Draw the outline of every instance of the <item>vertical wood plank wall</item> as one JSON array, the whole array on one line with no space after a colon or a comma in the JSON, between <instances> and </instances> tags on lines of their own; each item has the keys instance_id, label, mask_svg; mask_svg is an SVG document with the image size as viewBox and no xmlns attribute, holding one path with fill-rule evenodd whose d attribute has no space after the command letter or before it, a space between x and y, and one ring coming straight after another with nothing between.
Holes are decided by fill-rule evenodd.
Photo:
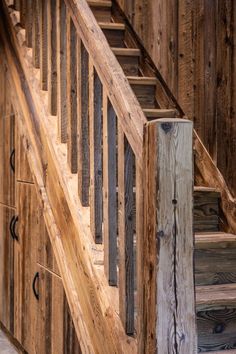
<instances>
[{"instance_id":1,"label":"vertical wood plank wall","mask_svg":"<svg viewBox=\"0 0 236 354\"><path fill-rule=\"evenodd\" d=\"M208 150L226 179L231 190L236 196L236 169L234 168L236 159L236 46L236 0L117 0L128 17L149 53L189 118L194 121L194 126Z\"/></svg>"}]
</instances>

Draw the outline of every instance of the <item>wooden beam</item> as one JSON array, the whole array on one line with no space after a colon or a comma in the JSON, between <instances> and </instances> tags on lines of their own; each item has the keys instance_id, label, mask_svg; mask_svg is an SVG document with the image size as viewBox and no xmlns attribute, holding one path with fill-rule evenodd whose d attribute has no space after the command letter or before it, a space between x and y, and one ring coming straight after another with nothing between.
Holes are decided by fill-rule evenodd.
<instances>
[{"instance_id":1,"label":"wooden beam","mask_svg":"<svg viewBox=\"0 0 236 354\"><path fill-rule=\"evenodd\" d=\"M51 115L57 115L57 32L56 9L56 0L47 0L47 35L48 43L47 41L48 49L48 101L49 111Z\"/></svg>"},{"instance_id":2,"label":"wooden beam","mask_svg":"<svg viewBox=\"0 0 236 354\"><path fill-rule=\"evenodd\" d=\"M41 0L40 3L39 16L39 20L40 42L40 78L41 86L42 90L47 90L48 86L48 32L47 28L48 24L47 17L48 19L47 5L47 1L45 0Z\"/></svg>"},{"instance_id":3,"label":"wooden beam","mask_svg":"<svg viewBox=\"0 0 236 354\"><path fill-rule=\"evenodd\" d=\"M195 304L193 266L193 216L192 212L193 194L193 181L192 130L192 123L186 120L174 119L160 119L147 124L145 129L144 170L144 263L144 311L143 318L145 331L144 336L144 343L145 353L156 352L161 354L170 352L187 353L197 353L197 341L195 319Z\"/></svg>"},{"instance_id":4,"label":"wooden beam","mask_svg":"<svg viewBox=\"0 0 236 354\"><path fill-rule=\"evenodd\" d=\"M32 12L33 10L33 15L32 34L32 38L33 58L33 63L36 68L39 68L40 66L40 37L39 18L39 12L40 2L39 0L35 0L32 5L33 7Z\"/></svg>"}]
</instances>

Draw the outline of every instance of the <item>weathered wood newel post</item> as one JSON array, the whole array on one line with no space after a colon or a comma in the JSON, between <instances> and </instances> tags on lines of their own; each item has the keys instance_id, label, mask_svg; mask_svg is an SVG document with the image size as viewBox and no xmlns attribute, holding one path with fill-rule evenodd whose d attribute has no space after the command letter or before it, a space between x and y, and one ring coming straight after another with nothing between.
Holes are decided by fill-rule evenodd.
<instances>
[{"instance_id":1,"label":"weathered wood newel post","mask_svg":"<svg viewBox=\"0 0 236 354\"><path fill-rule=\"evenodd\" d=\"M142 245L144 254L142 299L139 300L143 309L143 317L140 322L140 332L144 336L140 340L139 352L164 354L165 353L192 354L197 353L197 342L195 316L195 304L193 262L194 241L193 236L193 168L192 135L193 127L190 121L178 119L160 119L147 123L144 130L144 166L143 170L144 178L144 229Z\"/></svg>"}]
</instances>

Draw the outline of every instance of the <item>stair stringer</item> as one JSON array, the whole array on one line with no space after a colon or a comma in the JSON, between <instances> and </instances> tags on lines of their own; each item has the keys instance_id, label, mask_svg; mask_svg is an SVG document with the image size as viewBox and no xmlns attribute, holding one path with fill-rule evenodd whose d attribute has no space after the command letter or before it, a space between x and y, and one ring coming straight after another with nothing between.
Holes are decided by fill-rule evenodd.
<instances>
[{"instance_id":1,"label":"stair stringer","mask_svg":"<svg viewBox=\"0 0 236 354\"><path fill-rule=\"evenodd\" d=\"M41 91L37 77L39 73L31 64L30 50L25 47L17 48L17 41L13 41L14 49L2 23L0 29L6 58L6 62L12 81L12 88L11 92L17 115L21 134L39 197L41 201L45 221L58 265L69 304L76 331L83 353L135 353L137 349L136 339L126 336L118 314L118 290L109 286L105 278L103 267L99 263L98 258L103 257L102 246L95 245L87 223L88 215L88 209L82 208L78 197L76 176L71 174L67 165L66 152L66 147L58 143L56 135L56 119L47 113L47 94Z\"/></svg>"}]
</instances>

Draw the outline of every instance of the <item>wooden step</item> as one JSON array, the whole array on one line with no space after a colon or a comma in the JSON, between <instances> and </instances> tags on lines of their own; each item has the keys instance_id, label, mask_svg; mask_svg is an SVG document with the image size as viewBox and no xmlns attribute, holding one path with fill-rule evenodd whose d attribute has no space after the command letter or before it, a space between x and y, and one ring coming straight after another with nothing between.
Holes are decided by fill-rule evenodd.
<instances>
[{"instance_id":1,"label":"wooden step","mask_svg":"<svg viewBox=\"0 0 236 354\"><path fill-rule=\"evenodd\" d=\"M139 64L140 54L141 54L139 49L131 48L112 48L112 49L118 60L126 76L138 76L139 74Z\"/></svg>"},{"instance_id":2,"label":"wooden step","mask_svg":"<svg viewBox=\"0 0 236 354\"><path fill-rule=\"evenodd\" d=\"M214 232L212 233L200 233L195 235L195 281L196 285L210 285L221 284L236 283L236 235L234 235L222 232Z\"/></svg>"},{"instance_id":3,"label":"wooden step","mask_svg":"<svg viewBox=\"0 0 236 354\"><path fill-rule=\"evenodd\" d=\"M95 17L98 22L110 22L111 20L111 12L112 2L110 1L99 1L92 0L88 1L89 6L90 6Z\"/></svg>"},{"instance_id":4,"label":"wooden step","mask_svg":"<svg viewBox=\"0 0 236 354\"><path fill-rule=\"evenodd\" d=\"M177 115L177 111L174 109L143 109L143 111L146 116L148 120L162 118L175 118Z\"/></svg>"},{"instance_id":5,"label":"wooden step","mask_svg":"<svg viewBox=\"0 0 236 354\"><path fill-rule=\"evenodd\" d=\"M197 317L198 339L198 348L200 352L216 352L225 349L236 349L236 284L229 284L227 285L220 285L196 287Z\"/></svg>"},{"instance_id":6,"label":"wooden step","mask_svg":"<svg viewBox=\"0 0 236 354\"><path fill-rule=\"evenodd\" d=\"M195 187L194 190L194 228L195 232L215 232L219 231L219 209L220 193L216 189L205 187Z\"/></svg>"},{"instance_id":7,"label":"wooden step","mask_svg":"<svg viewBox=\"0 0 236 354\"><path fill-rule=\"evenodd\" d=\"M157 108L156 95L156 82L157 82L155 77L136 77L134 76L130 77L131 76L127 77L132 88L140 104L143 109L152 109Z\"/></svg>"},{"instance_id":8,"label":"wooden step","mask_svg":"<svg viewBox=\"0 0 236 354\"><path fill-rule=\"evenodd\" d=\"M125 46L124 38L125 32L125 25L121 23L103 22L99 22L99 24L105 35L110 46L113 47L124 48Z\"/></svg>"}]
</instances>

